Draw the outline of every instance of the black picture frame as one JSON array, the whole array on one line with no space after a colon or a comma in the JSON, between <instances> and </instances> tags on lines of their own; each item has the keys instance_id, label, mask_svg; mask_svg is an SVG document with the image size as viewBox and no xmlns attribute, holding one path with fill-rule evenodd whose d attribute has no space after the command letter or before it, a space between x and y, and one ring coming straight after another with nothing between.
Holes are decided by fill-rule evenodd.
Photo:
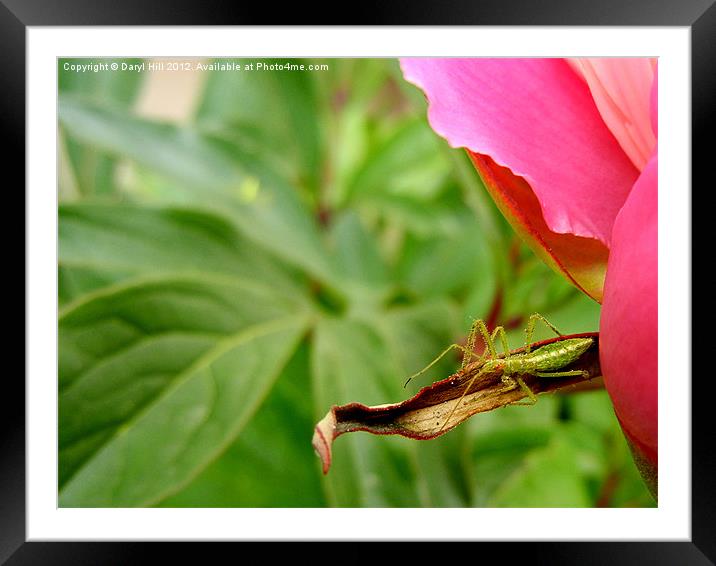
<instances>
[{"instance_id":1,"label":"black picture frame","mask_svg":"<svg viewBox=\"0 0 716 566\"><path fill-rule=\"evenodd\" d=\"M351 25L454 25L677 26L690 27L692 39L692 183L705 182L709 164L716 95L716 7L713 0L643 0L627 2L616 0L508 0L478 0L365 2L348 7L338 2L329 6L284 3L281 9L259 3L134 0L0 0L0 67L3 73L0 118L6 143L4 172L14 174L6 189L25 184L24 160L26 79L26 30L28 26L165 25L317 25L316 17L331 25L345 25L344 14L351 14ZM692 533L691 542L582 542L486 543L498 546L483 555L471 549L465 559L484 560L494 552L496 556L542 564L716 564L716 474L709 407L713 381L707 372L692 382ZM206 560L207 545L134 542L26 542L25 477L25 408L25 386L18 373L6 370L0 442L0 564L132 564L154 561L159 553L166 562L179 552L184 560ZM694 325L692 351L709 352L712 347L708 332L697 333ZM380 560L405 560L405 548L381 548ZM360 555L369 561L373 544L366 544ZM684 367L684 375L672 378L691 379L692 368ZM413 543L409 549L423 552L423 545ZM345 554L338 548L336 559Z\"/></svg>"}]
</instances>

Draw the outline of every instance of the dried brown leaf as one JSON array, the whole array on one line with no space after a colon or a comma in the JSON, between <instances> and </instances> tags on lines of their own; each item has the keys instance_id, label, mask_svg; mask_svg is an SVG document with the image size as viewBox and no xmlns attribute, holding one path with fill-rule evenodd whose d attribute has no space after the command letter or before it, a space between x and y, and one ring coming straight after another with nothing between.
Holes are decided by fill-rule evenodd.
<instances>
[{"instance_id":1,"label":"dried brown leaf","mask_svg":"<svg viewBox=\"0 0 716 566\"><path fill-rule=\"evenodd\" d=\"M332 407L323 419L314 427L313 446L322 462L324 474L328 472L331 464L333 440L347 432L363 431L379 435L395 434L418 440L428 440L440 436L477 413L485 412L519 402L528 395L520 388L502 383L501 372L479 372L483 362L476 362L446 378L422 389L414 396L400 403L372 406L355 403ZM527 374L521 376L525 383L534 393L565 392L603 387L599 362L598 333L586 333L560 337L533 344L533 349L569 338L592 337L595 344L576 361L563 369L587 370L590 377L586 378L581 376L564 378L539 377ZM514 354L522 353L524 347L510 352ZM454 409L448 423L443 422ZM455 403L466 393L456 408Z\"/></svg>"}]
</instances>

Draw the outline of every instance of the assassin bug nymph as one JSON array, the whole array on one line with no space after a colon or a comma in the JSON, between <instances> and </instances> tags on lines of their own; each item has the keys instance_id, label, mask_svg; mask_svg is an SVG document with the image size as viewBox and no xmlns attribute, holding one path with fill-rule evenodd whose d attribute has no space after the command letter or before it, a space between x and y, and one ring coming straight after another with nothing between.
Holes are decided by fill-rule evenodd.
<instances>
[{"instance_id":1,"label":"assassin bug nymph","mask_svg":"<svg viewBox=\"0 0 716 566\"><path fill-rule=\"evenodd\" d=\"M526 330L526 344L523 352L511 354L509 348L506 332L500 325L490 334L484 321L478 319L473 322L466 345L452 344L425 368L408 379L405 385L412 379L428 370L451 350L458 349L463 352L461 371L466 369L473 357L483 363L467 385L440 428L439 433L447 425L460 403L472 386L477 377L486 373L498 372L504 384L511 387L520 387L530 399L526 403L517 402L512 404L524 404L531 405L537 402L537 397L520 376L525 374L541 377L569 377L578 376L589 377L589 372L582 370L567 370L563 369L575 361L591 347L594 341L592 338L570 338L544 345L532 351L531 346L536 321L541 321L559 336L563 336L555 327L540 314L535 313L530 316ZM480 357L473 351L478 332L487 346L485 351ZM498 336L504 352L504 357L498 357L495 340Z\"/></svg>"}]
</instances>

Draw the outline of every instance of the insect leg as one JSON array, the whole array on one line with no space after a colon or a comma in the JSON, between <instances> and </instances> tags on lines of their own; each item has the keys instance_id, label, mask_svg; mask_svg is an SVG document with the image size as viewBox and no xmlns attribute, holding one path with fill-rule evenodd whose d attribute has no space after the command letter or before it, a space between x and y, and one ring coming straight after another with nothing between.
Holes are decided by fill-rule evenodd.
<instances>
[{"instance_id":1,"label":"insect leg","mask_svg":"<svg viewBox=\"0 0 716 566\"><path fill-rule=\"evenodd\" d=\"M516 380L520 387L529 397L529 401L521 401L510 403L513 405L534 405L537 401L537 397L533 391L526 385L522 378L518 377L517 376Z\"/></svg>"},{"instance_id":2,"label":"insect leg","mask_svg":"<svg viewBox=\"0 0 716 566\"><path fill-rule=\"evenodd\" d=\"M465 350L461 366L462 371L469 364L471 357L478 357L474 351L474 347L478 332L480 333L485 344L486 348L482 355L478 358L481 362L488 354L495 358L496 350L494 346L494 341L499 331L502 331L502 341L506 354L508 350L506 339L503 327L497 327L491 335L488 332L486 324L480 319L474 319L470 330L465 348L472 354L468 356Z\"/></svg>"},{"instance_id":3,"label":"insect leg","mask_svg":"<svg viewBox=\"0 0 716 566\"><path fill-rule=\"evenodd\" d=\"M518 386L525 392L529 399L529 401L515 401L509 404L511 405L534 405L537 401L537 397L533 391L526 384L522 378L518 376L513 378L511 374L503 373L502 378L503 383L514 388Z\"/></svg>"},{"instance_id":4,"label":"insect leg","mask_svg":"<svg viewBox=\"0 0 716 566\"><path fill-rule=\"evenodd\" d=\"M460 397L456 402L445 420L438 431L439 434L443 430L450 420L458 407L467 393L470 389L475 381L481 374L483 368L481 368L472 378L463 391Z\"/></svg>"},{"instance_id":5,"label":"insect leg","mask_svg":"<svg viewBox=\"0 0 716 566\"><path fill-rule=\"evenodd\" d=\"M526 330L526 345L525 352L530 354L532 341L532 337L536 323L539 319L541 321L557 334L559 336L563 336L563 334L543 316L539 313L535 313L529 316L528 324Z\"/></svg>"},{"instance_id":6,"label":"insect leg","mask_svg":"<svg viewBox=\"0 0 716 566\"><path fill-rule=\"evenodd\" d=\"M530 400L529 402L515 402L511 404L524 405L532 405L536 403L537 399L534 393L524 382L520 377L513 378L511 374L506 372L500 377L503 383L512 387L516 387L519 386L528 396ZM505 359L510 357L509 346L505 330L501 326L496 328L494 334L499 334L505 355Z\"/></svg>"},{"instance_id":7,"label":"insect leg","mask_svg":"<svg viewBox=\"0 0 716 566\"><path fill-rule=\"evenodd\" d=\"M469 333L466 345L466 350L470 352L472 355L468 356L467 353L464 353L461 366L461 371L467 366L470 359L474 354L474 346L477 334L478 328L478 320L474 320Z\"/></svg>"},{"instance_id":8,"label":"insect leg","mask_svg":"<svg viewBox=\"0 0 716 566\"><path fill-rule=\"evenodd\" d=\"M522 378L518 377L514 377L514 379L510 373L505 372L502 376L503 383L514 387L519 386L527 395L530 401L522 402L513 402L512 405L533 405L537 402L537 398L535 394L526 384ZM506 359L510 357L509 346L504 328L502 327L495 328L495 334L499 334L503 347ZM528 326L528 352L532 332L534 325L534 321L537 317L533 315Z\"/></svg>"},{"instance_id":9,"label":"insect leg","mask_svg":"<svg viewBox=\"0 0 716 566\"><path fill-rule=\"evenodd\" d=\"M499 336L504 353L506 358L510 356L510 352L509 345L506 333L504 327L498 325L491 336L493 343L496 336Z\"/></svg>"},{"instance_id":10,"label":"insect leg","mask_svg":"<svg viewBox=\"0 0 716 566\"><path fill-rule=\"evenodd\" d=\"M488 353L493 358L497 356L496 348L493 342L499 333L505 351L508 356L509 348L503 326L499 326L490 334L485 323L480 319L476 319L473 323L468 341L474 348L474 343L476 335L476 330L480 332L486 347L486 351L480 356L480 360L484 359ZM479 370L465 387L460 397L453 406L450 413L444 421L438 432L442 431L448 423L465 396L470 389L481 372Z\"/></svg>"},{"instance_id":11,"label":"insect leg","mask_svg":"<svg viewBox=\"0 0 716 566\"><path fill-rule=\"evenodd\" d=\"M404 387L414 378L424 373L433 366L449 352L454 349L458 349L462 351L464 355L463 360L463 364L465 363L465 359L468 359L473 356L478 357L473 351L466 348L458 344L451 344L440 354L431 362L424 368L418 372L410 376L405 382Z\"/></svg>"},{"instance_id":12,"label":"insect leg","mask_svg":"<svg viewBox=\"0 0 716 566\"><path fill-rule=\"evenodd\" d=\"M489 334L486 324L481 320L479 319L475 320L474 324L480 332L488 352L492 358L498 357L494 342L495 337L501 329L503 337L504 335L504 331L503 327L499 326L494 330L492 335ZM506 336L503 342L503 344L506 344Z\"/></svg>"},{"instance_id":13,"label":"insect leg","mask_svg":"<svg viewBox=\"0 0 716 566\"><path fill-rule=\"evenodd\" d=\"M567 377L580 375L588 379L589 375L588 371L578 370L567 370L569 371L545 372L531 372L531 375L542 377ZM521 378L517 377L516 380L519 385L528 396L530 400L523 402L516 402L510 404L514 405L533 405L537 402L537 398L533 391L527 386Z\"/></svg>"},{"instance_id":14,"label":"insect leg","mask_svg":"<svg viewBox=\"0 0 716 566\"><path fill-rule=\"evenodd\" d=\"M532 372L532 375L543 377L565 377L576 376L580 375L586 378L590 376L589 372L582 370L570 370L566 371L546 372Z\"/></svg>"}]
</instances>

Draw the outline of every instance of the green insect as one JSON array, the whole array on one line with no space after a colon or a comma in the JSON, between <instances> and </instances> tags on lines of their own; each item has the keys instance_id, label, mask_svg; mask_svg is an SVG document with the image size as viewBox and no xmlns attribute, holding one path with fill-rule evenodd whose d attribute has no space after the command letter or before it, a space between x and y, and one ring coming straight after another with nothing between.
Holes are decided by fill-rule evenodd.
<instances>
[{"instance_id":1,"label":"green insect","mask_svg":"<svg viewBox=\"0 0 716 566\"><path fill-rule=\"evenodd\" d=\"M570 338L542 346L532 351L531 347L534 328L537 321L542 321L559 336L563 336L555 327L540 314L535 313L530 316L526 330L526 341L524 352L515 354L510 353L507 337L503 327L498 325L490 336L486 324L481 320L475 320L471 328L466 345L452 344L425 368L408 379L405 385L412 379L428 370L452 349L460 349L463 353L461 371L465 369L472 359L476 357L480 361L484 361L479 370L470 381L439 430L439 433L447 425L460 403L478 377L485 373L499 373L504 384L515 388L519 386L528 395L529 401L525 403L513 403L531 405L537 402L537 397L520 376L525 374L541 377L565 377L582 376L588 379L589 373L583 370L563 370L586 352L594 343L593 338ZM487 348L481 357L474 352L474 345L479 332ZM499 336L505 356L498 357L494 340Z\"/></svg>"}]
</instances>

